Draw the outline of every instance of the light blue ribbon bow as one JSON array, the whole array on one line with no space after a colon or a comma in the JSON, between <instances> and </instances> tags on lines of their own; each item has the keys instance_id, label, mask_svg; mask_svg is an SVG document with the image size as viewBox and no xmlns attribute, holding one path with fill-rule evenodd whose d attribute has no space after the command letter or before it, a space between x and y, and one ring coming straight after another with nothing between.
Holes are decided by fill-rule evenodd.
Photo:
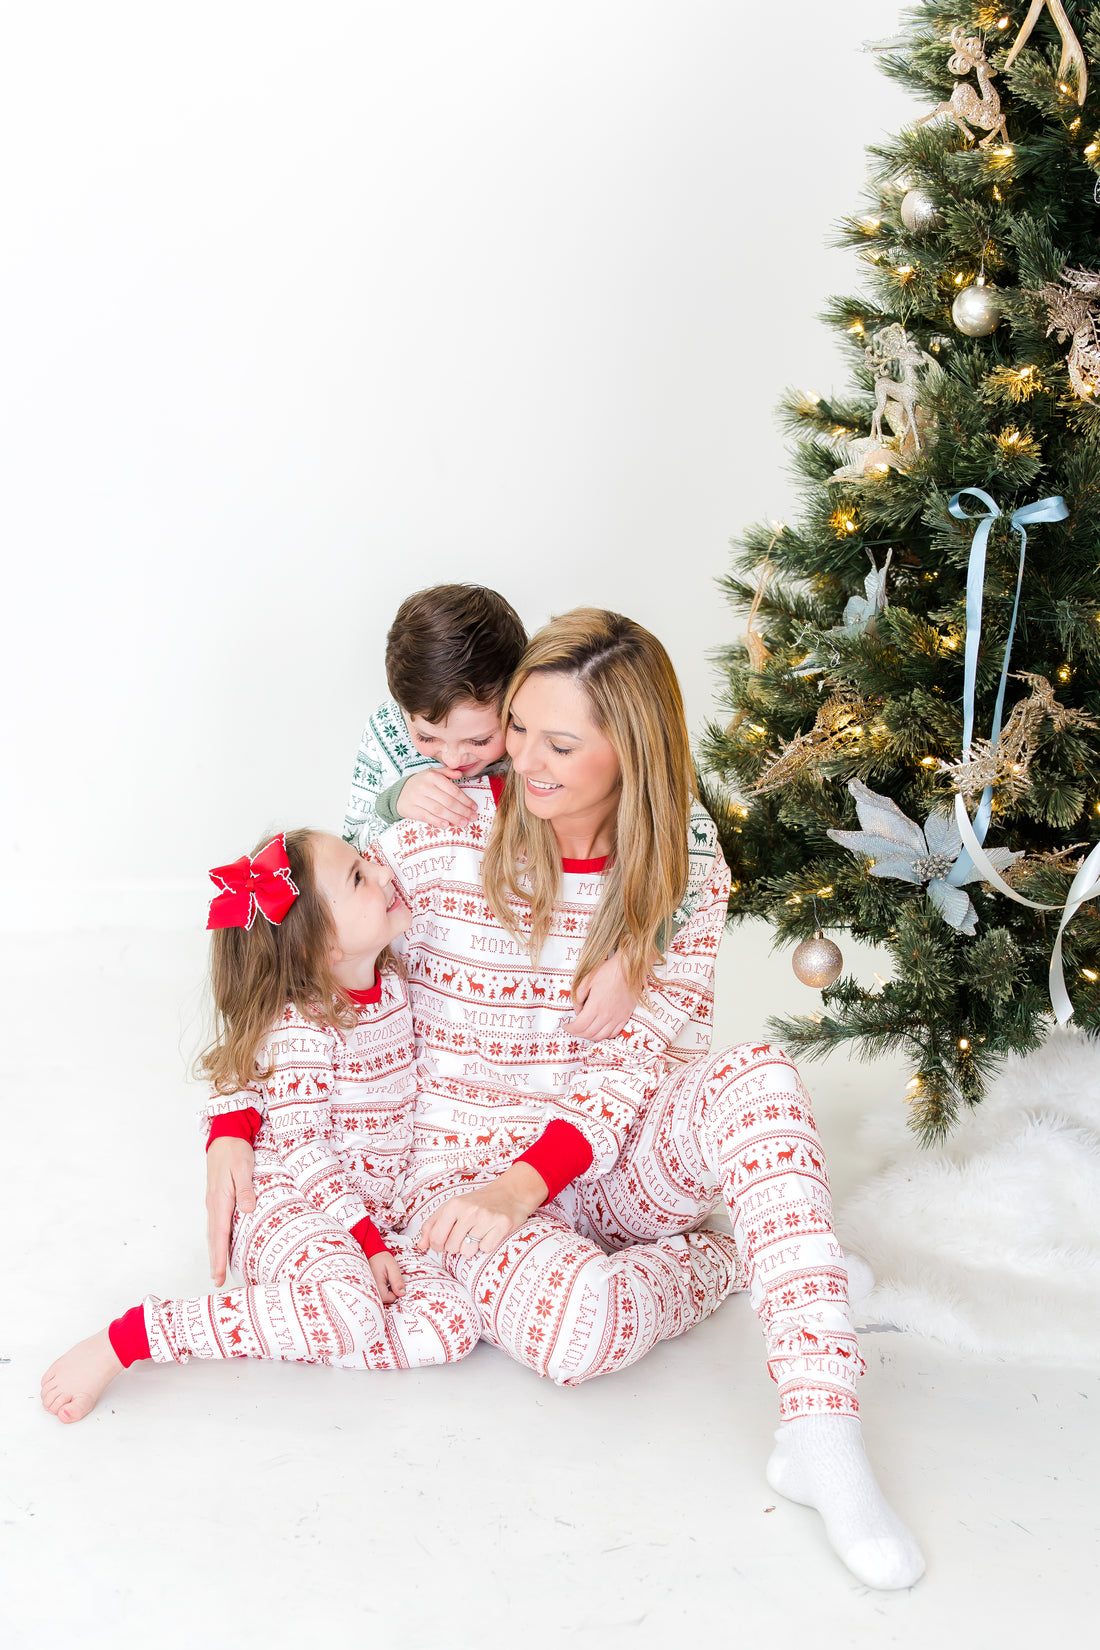
<instances>
[{"instance_id":1,"label":"light blue ribbon bow","mask_svg":"<svg viewBox=\"0 0 1100 1650\"><path fill-rule=\"evenodd\" d=\"M967 579L963 709L964 718L962 760L970 759L976 711L976 675L981 633L987 545L992 523L1003 514L991 495L979 488L963 488L950 499L948 509L956 519L974 520L959 503L964 494L978 498L988 509L981 516L972 542ZM1009 527L1020 535L1018 572L1014 603L1005 647L990 739L994 747L999 739L1011 653L1021 594L1027 538L1026 525L1063 520L1070 514L1062 496L1054 495L1017 508L1009 518ZM979 844L984 843L992 811L992 784L984 789L971 829ZM975 868L966 847L946 879L953 886L962 886Z\"/></svg>"},{"instance_id":2,"label":"light blue ribbon bow","mask_svg":"<svg viewBox=\"0 0 1100 1650\"><path fill-rule=\"evenodd\" d=\"M985 786L973 824L960 793L955 796L956 816L965 849L945 880L958 886L971 869L977 869L984 879L1013 901L1039 911L1062 911L1049 969L1048 982L1052 1006L1059 1024L1066 1024L1074 1012L1065 984L1062 960L1062 942L1065 929L1082 904L1100 895L1100 842L1095 845L1077 872L1063 906L1053 906L1027 899L1015 891L992 865L982 846L992 812L992 785ZM973 519L958 504L964 493L980 499L989 509L981 518L972 543L967 582L967 629L964 659L964 709L963 760L970 760L975 718L977 657L980 640L987 542L991 525L1002 513L989 494L978 488L965 488L951 498L948 510L958 519ZM1069 512L1061 496L1052 496L1018 508L1008 520L1020 537L1019 569L1013 610L1005 649L991 735L992 746L999 738L1010 656L1020 598L1026 543L1025 524L1066 519Z\"/></svg>"}]
</instances>

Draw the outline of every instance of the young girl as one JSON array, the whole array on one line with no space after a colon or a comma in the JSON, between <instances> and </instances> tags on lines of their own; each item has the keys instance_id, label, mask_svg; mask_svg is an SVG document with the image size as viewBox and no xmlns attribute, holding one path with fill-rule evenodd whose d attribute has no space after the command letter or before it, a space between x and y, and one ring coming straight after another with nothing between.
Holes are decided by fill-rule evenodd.
<instances>
[{"instance_id":1,"label":"young girl","mask_svg":"<svg viewBox=\"0 0 1100 1650\"><path fill-rule=\"evenodd\" d=\"M84 1418L113 1377L138 1359L185 1363L189 1358L260 1357L354 1368L391 1369L451 1362L470 1352L480 1333L480 1318L467 1292L433 1260L402 1246L400 1263L377 1229L396 1220L397 1187L410 1150L415 1089L414 1040L406 988L387 947L413 920L389 872L334 836L299 829L209 874L221 891L211 902L212 978L218 1032L202 1063L215 1088L214 1110L240 1108L243 1091L263 1091L266 1114L256 1144L255 1208L235 1221L232 1259L247 1285L192 1299L146 1300L51 1364L42 1381L42 1403L64 1423Z\"/></svg>"}]
</instances>

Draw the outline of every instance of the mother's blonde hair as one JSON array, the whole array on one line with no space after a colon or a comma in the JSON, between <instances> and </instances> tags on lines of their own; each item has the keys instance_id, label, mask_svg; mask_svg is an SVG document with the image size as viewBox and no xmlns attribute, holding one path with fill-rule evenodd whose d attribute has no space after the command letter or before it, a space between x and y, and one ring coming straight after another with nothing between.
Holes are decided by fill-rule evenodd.
<instances>
[{"instance_id":1,"label":"mother's blonde hair","mask_svg":"<svg viewBox=\"0 0 1100 1650\"><path fill-rule=\"evenodd\" d=\"M619 953L630 990L641 997L659 935L683 898L688 876L687 829L694 779L681 691L667 651L649 631L619 614L593 608L579 608L551 620L529 643L505 697L503 712L506 722L515 693L533 673L562 673L577 683L588 699L593 721L612 745L621 765L621 784L613 856L573 979L575 988L613 952ZM555 905L561 894L561 853L551 825L527 810L522 782L514 773L508 776L484 858L483 887L487 900L505 930L523 940L512 901L528 904L531 912L530 952L536 960L550 931Z\"/></svg>"}]
</instances>

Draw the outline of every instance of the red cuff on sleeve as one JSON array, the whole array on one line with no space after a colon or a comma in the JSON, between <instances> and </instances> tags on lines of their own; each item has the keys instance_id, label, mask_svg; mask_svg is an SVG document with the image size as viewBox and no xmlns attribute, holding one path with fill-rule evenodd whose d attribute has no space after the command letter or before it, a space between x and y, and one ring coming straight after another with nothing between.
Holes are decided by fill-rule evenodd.
<instances>
[{"instance_id":1,"label":"red cuff on sleeve","mask_svg":"<svg viewBox=\"0 0 1100 1650\"><path fill-rule=\"evenodd\" d=\"M359 1244L368 1259L381 1252L393 1254L382 1238L376 1227L368 1216L351 1228L351 1235Z\"/></svg>"},{"instance_id":2,"label":"red cuff on sleeve","mask_svg":"<svg viewBox=\"0 0 1100 1650\"><path fill-rule=\"evenodd\" d=\"M564 1120L556 1119L548 1124L542 1134L526 1152L517 1157L516 1162L528 1162L547 1183L547 1201L551 1200L567 1185L591 1166L593 1154L590 1144L577 1128Z\"/></svg>"},{"instance_id":3,"label":"red cuff on sleeve","mask_svg":"<svg viewBox=\"0 0 1100 1650\"><path fill-rule=\"evenodd\" d=\"M146 1328L144 1306L139 1304L108 1325L108 1334L112 1347L124 1368L130 1367L133 1362L151 1358L151 1352Z\"/></svg>"},{"instance_id":4,"label":"red cuff on sleeve","mask_svg":"<svg viewBox=\"0 0 1100 1650\"><path fill-rule=\"evenodd\" d=\"M252 1107L242 1109L217 1115L211 1119L206 1147L207 1151L216 1139L229 1137L243 1139L253 1145L262 1125L262 1117L259 1111Z\"/></svg>"}]
</instances>

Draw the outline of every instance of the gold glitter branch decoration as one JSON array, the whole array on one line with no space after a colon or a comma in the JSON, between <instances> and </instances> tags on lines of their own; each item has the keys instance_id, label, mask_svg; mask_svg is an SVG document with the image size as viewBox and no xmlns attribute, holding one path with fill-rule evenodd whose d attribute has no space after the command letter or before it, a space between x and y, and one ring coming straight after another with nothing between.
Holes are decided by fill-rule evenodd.
<instances>
[{"instance_id":1,"label":"gold glitter branch decoration","mask_svg":"<svg viewBox=\"0 0 1100 1650\"><path fill-rule=\"evenodd\" d=\"M772 551L786 524L780 523L776 528L767 549L765 559L760 572L756 591L749 611L744 642L749 654L751 671L756 674L762 672L771 654L760 632L754 628L754 621L761 602L770 565Z\"/></svg>"},{"instance_id":2,"label":"gold glitter branch decoration","mask_svg":"<svg viewBox=\"0 0 1100 1650\"><path fill-rule=\"evenodd\" d=\"M797 736L782 747L779 753L768 753L773 759L756 781L753 790L758 793L779 789L806 772L816 770L839 755L854 754L864 731L863 723L874 714L874 707L854 694L843 692L833 695L822 704L812 729Z\"/></svg>"},{"instance_id":3,"label":"gold glitter branch decoration","mask_svg":"<svg viewBox=\"0 0 1100 1650\"><path fill-rule=\"evenodd\" d=\"M1054 331L1060 342L1070 341L1067 367L1073 391L1084 400L1093 396L1100 381L1100 274L1084 269L1066 269L1058 280L1050 282L1038 290L1038 296L1047 307L1049 318L1047 337Z\"/></svg>"},{"instance_id":4,"label":"gold glitter branch decoration","mask_svg":"<svg viewBox=\"0 0 1100 1650\"><path fill-rule=\"evenodd\" d=\"M987 785L997 786L1004 801L1016 801L1029 787L1029 769L1042 723L1049 719L1056 732L1071 727L1096 730L1098 724L1094 718L1061 705L1055 698L1051 683L1041 674L1021 672L1014 677L1032 686L1030 696L1015 705L995 746L987 739L975 740L972 760L955 763L939 762L939 768L951 776L956 792L968 800L980 795Z\"/></svg>"}]
</instances>

